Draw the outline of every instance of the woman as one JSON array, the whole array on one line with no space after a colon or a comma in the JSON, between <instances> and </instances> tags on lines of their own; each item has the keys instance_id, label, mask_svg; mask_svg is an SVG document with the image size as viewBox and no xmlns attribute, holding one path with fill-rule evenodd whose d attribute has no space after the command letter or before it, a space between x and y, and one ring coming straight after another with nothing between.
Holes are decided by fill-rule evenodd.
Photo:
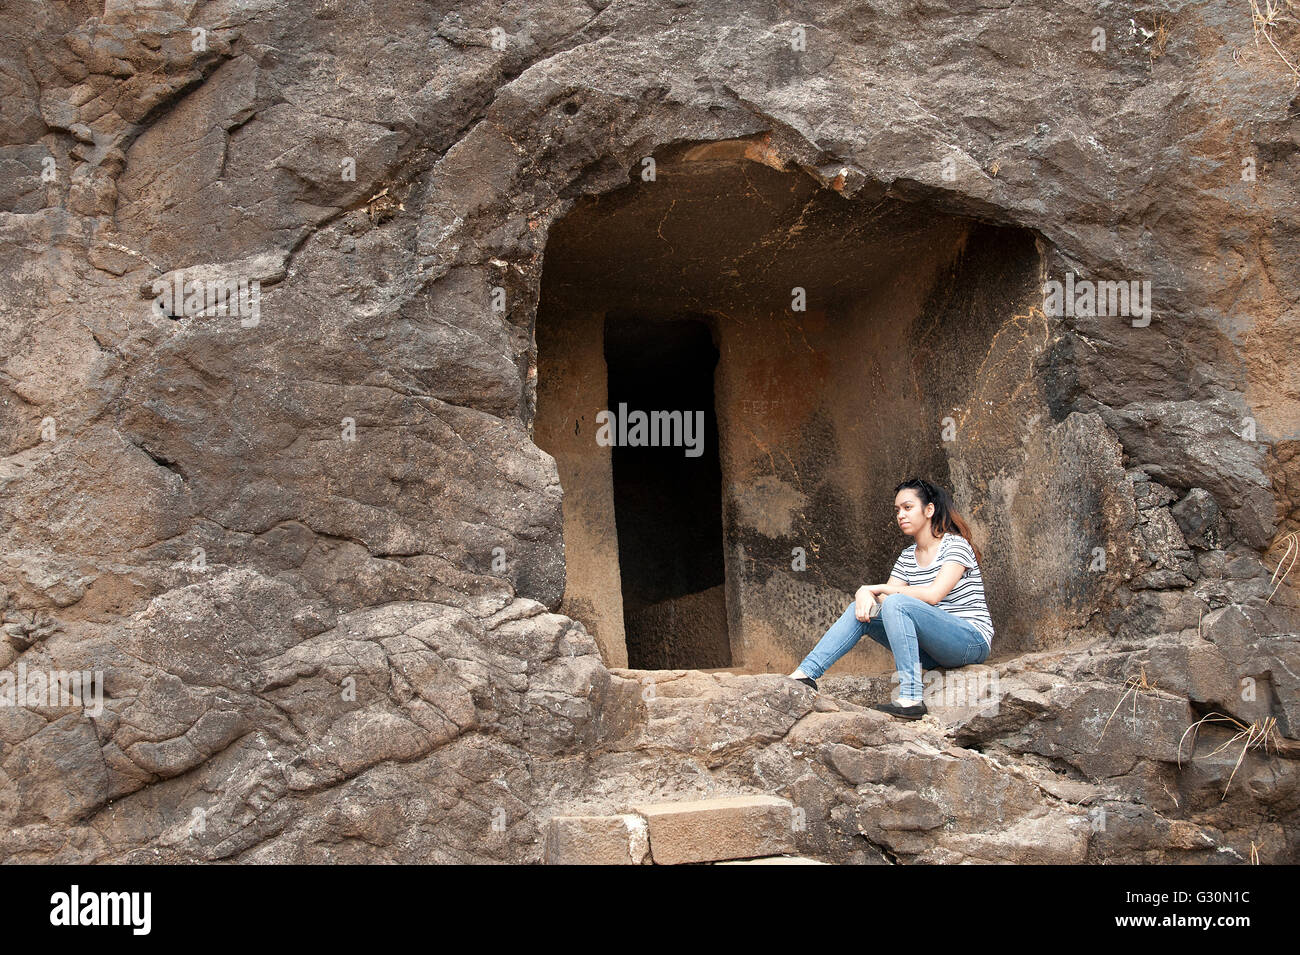
<instances>
[{"instance_id":1,"label":"woman","mask_svg":"<svg viewBox=\"0 0 1300 955\"><path fill-rule=\"evenodd\" d=\"M791 676L817 690L816 679L867 634L893 652L900 685L898 703L877 704L875 708L900 718L919 719L927 712L922 696L921 668L958 667L987 660L994 630L986 604L978 553L965 523L955 512L948 492L916 477L895 487L896 519L901 530L915 541L898 557L887 584L863 585L838 621L832 625Z\"/></svg>"}]
</instances>

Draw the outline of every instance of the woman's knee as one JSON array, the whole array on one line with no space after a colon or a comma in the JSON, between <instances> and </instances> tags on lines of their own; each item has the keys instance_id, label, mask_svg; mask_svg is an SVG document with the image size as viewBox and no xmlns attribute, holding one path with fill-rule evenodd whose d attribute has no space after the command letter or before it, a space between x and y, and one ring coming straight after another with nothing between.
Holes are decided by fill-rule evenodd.
<instances>
[{"instance_id":1,"label":"woman's knee","mask_svg":"<svg viewBox=\"0 0 1300 955\"><path fill-rule=\"evenodd\" d=\"M880 611L882 615L888 614L892 615L906 612L910 600L916 599L903 594L892 593L884 596L880 602Z\"/></svg>"}]
</instances>

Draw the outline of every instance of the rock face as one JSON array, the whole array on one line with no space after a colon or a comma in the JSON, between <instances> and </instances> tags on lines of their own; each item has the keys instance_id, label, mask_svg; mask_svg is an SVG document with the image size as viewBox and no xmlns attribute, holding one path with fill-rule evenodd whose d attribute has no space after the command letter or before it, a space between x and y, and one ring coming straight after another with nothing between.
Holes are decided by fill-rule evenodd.
<instances>
[{"instance_id":1,"label":"rock face","mask_svg":"<svg viewBox=\"0 0 1300 955\"><path fill-rule=\"evenodd\" d=\"M475 4L12 0L0 14L0 703L0 754L0 860L20 862L542 862L551 818L637 817L637 806L720 797L780 797L795 806L780 850L836 862L1300 862L1300 595L1289 567L1300 527L1300 104L1292 72L1235 7L1187 6L1152 23L1052 5L829 5L800 20L774 4L552 3L519 12ZM885 577L903 542L888 524L894 484L915 472L951 488L980 548L997 635L988 665L933 675L931 716L902 724L868 708L889 694L887 655L855 649L815 693L783 677L865 580ZM685 319L704 324L716 353L712 490L715 512L670 525L678 532L718 525L713 566L687 574L628 555L628 484L591 418L617 386L607 346ZM1050 308L1044 283L1150 282L1149 313ZM1272 39L1300 62L1300 24L1282 21ZM77 703L48 692L68 674L86 677Z\"/></svg>"}]
</instances>

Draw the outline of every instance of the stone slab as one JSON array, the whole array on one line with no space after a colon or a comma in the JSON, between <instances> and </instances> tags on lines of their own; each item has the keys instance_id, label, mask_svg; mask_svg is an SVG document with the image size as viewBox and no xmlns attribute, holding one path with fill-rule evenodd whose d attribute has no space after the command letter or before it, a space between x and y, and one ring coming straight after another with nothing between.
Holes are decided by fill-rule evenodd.
<instances>
[{"instance_id":1,"label":"stone slab","mask_svg":"<svg viewBox=\"0 0 1300 955\"><path fill-rule=\"evenodd\" d=\"M646 822L639 816L627 814L608 816L555 816L548 821L544 863L554 865L639 865L647 862L649 849Z\"/></svg>"},{"instance_id":2,"label":"stone slab","mask_svg":"<svg viewBox=\"0 0 1300 955\"><path fill-rule=\"evenodd\" d=\"M795 848L793 829L793 806L788 800L770 796L734 796L709 799L636 805L632 810L644 817L649 828L651 856L655 864L677 864L760 857L792 853Z\"/></svg>"}]
</instances>

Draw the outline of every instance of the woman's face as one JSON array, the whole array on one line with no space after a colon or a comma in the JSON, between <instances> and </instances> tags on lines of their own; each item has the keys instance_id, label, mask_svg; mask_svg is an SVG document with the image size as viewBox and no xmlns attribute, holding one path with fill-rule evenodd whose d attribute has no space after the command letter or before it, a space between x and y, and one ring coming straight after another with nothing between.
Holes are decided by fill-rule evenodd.
<instances>
[{"instance_id":1,"label":"woman's face","mask_svg":"<svg viewBox=\"0 0 1300 955\"><path fill-rule=\"evenodd\" d=\"M928 524L929 518L925 511L933 511L933 506L923 509L919 495L914 489L907 488L898 493L895 500L896 520L901 530L909 536L915 536L922 528Z\"/></svg>"}]
</instances>

